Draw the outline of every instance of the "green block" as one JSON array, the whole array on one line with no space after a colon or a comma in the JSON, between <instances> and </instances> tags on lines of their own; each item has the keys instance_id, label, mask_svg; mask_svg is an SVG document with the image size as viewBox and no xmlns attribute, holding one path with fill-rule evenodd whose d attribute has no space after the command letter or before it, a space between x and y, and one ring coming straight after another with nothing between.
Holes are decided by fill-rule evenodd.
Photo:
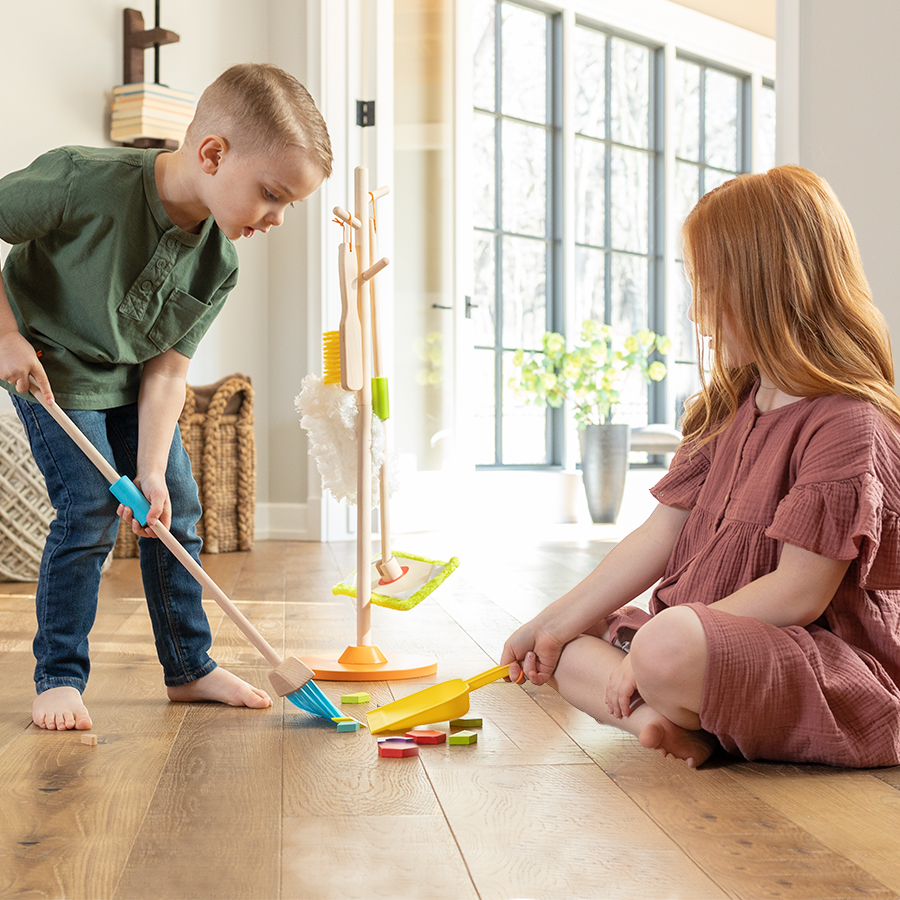
<instances>
[{"instance_id":1,"label":"green block","mask_svg":"<svg viewBox=\"0 0 900 900\"><path fill-rule=\"evenodd\" d=\"M341 696L341 704L357 704L368 703L370 700L370 695L366 692L359 692Z\"/></svg>"},{"instance_id":2,"label":"green block","mask_svg":"<svg viewBox=\"0 0 900 900\"><path fill-rule=\"evenodd\" d=\"M337 732L354 732L360 730L360 723L356 721L351 721L349 722L341 722L337 723Z\"/></svg>"},{"instance_id":3,"label":"green block","mask_svg":"<svg viewBox=\"0 0 900 900\"><path fill-rule=\"evenodd\" d=\"M450 721L450 726L453 727L465 728L482 727L484 721L479 717L472 717L470 718L461 718Z\"/></svg>"},{"instance_id":4,"label":"green block","mask_svg":"<svg viewBox=\"0 0 900 900\"><path fill-rule=\"evenodd\" d=\"M476 743L478 736L476 733L467 731L462 731L449 735L449 743L452 745L463 745Z\"/></svg>"}]
</instances>

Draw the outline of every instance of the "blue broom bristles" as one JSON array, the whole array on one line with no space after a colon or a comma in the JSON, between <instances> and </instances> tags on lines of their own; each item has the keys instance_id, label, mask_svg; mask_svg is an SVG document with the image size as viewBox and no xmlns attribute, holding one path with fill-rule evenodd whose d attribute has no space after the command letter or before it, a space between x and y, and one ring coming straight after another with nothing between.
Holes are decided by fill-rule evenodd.
<instances>
[{"instance_id":1,"label":"blue broom bristles","mask_svg":"<svg viewBox=\"0 0 900 900\"><path fill-rule=\"evenodd\" d=\"M302 688L287 695L286 698L299 708L309 714L329 720L342 716L341 711L331 702L314 681L310 681Z\"/></svg>"}]
</instances>

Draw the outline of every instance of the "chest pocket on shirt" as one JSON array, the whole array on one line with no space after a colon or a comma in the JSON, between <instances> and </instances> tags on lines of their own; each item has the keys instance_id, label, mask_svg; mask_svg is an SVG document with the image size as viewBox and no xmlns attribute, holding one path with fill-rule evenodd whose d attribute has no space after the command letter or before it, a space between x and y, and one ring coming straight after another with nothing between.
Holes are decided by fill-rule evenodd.
<instances>
[{"instance_id":1,"label":"chest pocket on shirt","mask_svg":"<svg viewBox=\"0 0 900 900\"><path fill-rule=\"evenodd\" d=\"M159 314L149 332L148 337L160 351L166 351L178 343L210 308L207 304L178 289L174 289L166 299Z\"/></svg>"}]
</instances>

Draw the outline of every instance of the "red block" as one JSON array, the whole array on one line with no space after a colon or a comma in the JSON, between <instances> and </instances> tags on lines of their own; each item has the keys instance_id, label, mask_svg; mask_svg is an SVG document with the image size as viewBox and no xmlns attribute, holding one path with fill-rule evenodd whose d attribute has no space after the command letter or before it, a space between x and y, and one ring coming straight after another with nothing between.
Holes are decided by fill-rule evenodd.
<instances>
[{"instance_id":1,"label":"red block","mask_svg":"<svg viewBox=\"0 0 900 900\"><path fill-rule=\"evenodd\" d=\"M380 757L406 757L417 756L419 752L418 748L415 744L383 742L378 745L378 752Z\"/></svg>"},{"instance_id":2,"label":"red block","mask_svg":"<svg viewBox=\"0 0 900 900\"><path fill-rule=\"evenodd\" d=\"M446 732L435 730L429 730L424 729L420 730L414 730L407 732L406 736L413 739L418 744L438 744L446 741L447 736Z\"/></svg>"}]
</instances>

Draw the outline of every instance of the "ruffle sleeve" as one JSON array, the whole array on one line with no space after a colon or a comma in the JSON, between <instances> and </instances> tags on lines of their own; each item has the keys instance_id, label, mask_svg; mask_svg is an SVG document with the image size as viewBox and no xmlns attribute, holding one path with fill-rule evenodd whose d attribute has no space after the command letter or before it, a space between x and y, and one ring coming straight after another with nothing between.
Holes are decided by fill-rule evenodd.
<instances>
[{"instance_id":1,"label":"ruffle sleeve","mask_svg":"<svg viewBox=\"0 0 900 900\"><path fill-rule=\"evenodd\" d=\"M699 448L687 446L683 443L675 453L667 473L651 490L651 494L663 505L691 509L695 506L699 493L705 482L710 468L710 458L706 446Z\"/></svg>"},{"instance_id":2,"label":"ruffle sleeve","mask_svg":"<svg viewBox=\"0 0 900 900\"><path fill-rule=\"evenodd\" d=\"M869 472L843 480L796 485L779 504L773 521L766 531L768 537L794 545L831 559L857 559L859 563L861 588L873 590L900 589L900 519L896 511L885 506L883 485Z\"/></svg>"}]
</instances>

